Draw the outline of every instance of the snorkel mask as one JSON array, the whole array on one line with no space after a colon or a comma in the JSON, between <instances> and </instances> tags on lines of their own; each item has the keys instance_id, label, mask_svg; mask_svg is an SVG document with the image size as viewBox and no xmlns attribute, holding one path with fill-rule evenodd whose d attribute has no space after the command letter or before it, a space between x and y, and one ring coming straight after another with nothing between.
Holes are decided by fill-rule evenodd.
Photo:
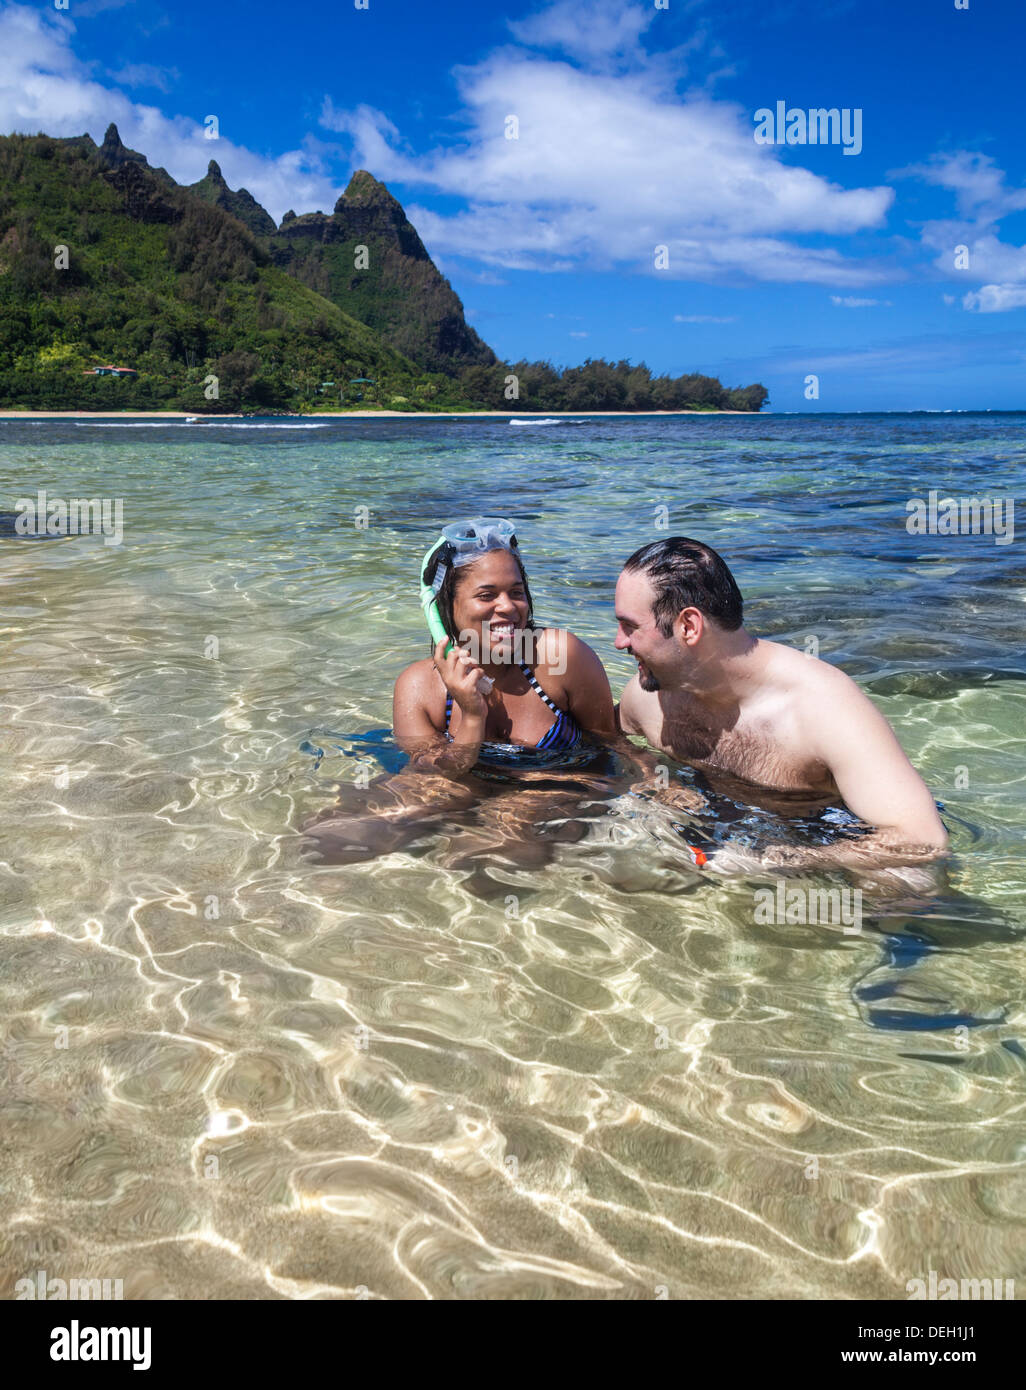
<instances>
[{"instance_id":1,"label":"snorkel mask","mask_svg":"<svg viewBox=\"0 0 1026 1390\"><path fill-rule=\"evenodd\" d=\"M514 526L510 521L500 518L477 517L448 525L426 554L421 566L421 603L434 643L447 639L446 656L451 650L453 644L445 628L438 606L437 597L449 568L469 564L490 550L517 551L518 547ZM490 689L491 680L483 676L480 685L487 680Z\"/></svg>"}]
</instances>

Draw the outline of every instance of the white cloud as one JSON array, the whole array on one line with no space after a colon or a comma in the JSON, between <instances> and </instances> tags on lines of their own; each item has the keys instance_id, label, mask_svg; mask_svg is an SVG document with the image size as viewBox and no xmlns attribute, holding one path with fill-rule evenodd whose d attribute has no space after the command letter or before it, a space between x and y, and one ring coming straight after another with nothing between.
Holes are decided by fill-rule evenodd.
<instances>
[{"instance_id":1,"label":"white cloud","mask_svg":"<svg viewBox=\"0 0 1026 1390\"><path fill-rule=\"evenodd\" d=\"M990 156L970 151L958 151L934 156L924 163L894 171L892 177L915 177L931 184L951 190L955 194L957 210L962 218L992 223L1009 213L1026 208L1026 189L1008 188L1005 184L1005 174Z\"/></svg>"},{"instance_id":2,"label":"white cloud","mask_svg":"<svg viewBox=\"0 0 1026 1390\"><path fill-rule=\"evenodd\" d=\"M852 296L843 296L831 295L831 302L836 306L848 308L883 307L891 307L891 302L874 298L863 298Z\"/></svg>"},{"instance_id":3,"label":"white cloud","mask_svg":"<svg viewBox=\"0 0 1026 1390\"><path fill-rule=\"evenodd\" d=\"M880 386L908 382L917 377L936 378L940 373L966 381L972 373L992 367L1007 372L1009 366L1026 368L1026 343L1021 332L1010 330L989 331L981 323L979 331L970 334L932 333L877 341L855 348L842 344L814 349L791 347L774 349L770 355L747 355L718 360L717 373L723 380L762 380L766 383L792 386L809 372L821 374L821 393L825 383L824 374L829 372L830 390L836 385L842 390L858 381L871 381Z\"/></svg>"},{"instance_id":4,"label":"white cloud","mask_svg":"<svg viewBox=\"0 0 1026 1390\"><path fill-rule=\"evenodd\" d=\"M969 311L983 313L997 313L1026 307L1026 284L986 284L977 292L968 292L963 299L963 307Z\"/></svg>"},{"instance_id":5,"label":"white cloud","mask_svg":"<svg viewBox=\"0 0 1026 1390\"><path fill-rule=\"evenodd\" d=\"M641 35L648 30L656 16L655 8L622 3L622 0L591 0L585 16L578 0L558 0L553 4L526 19L507 21L509 29L521 43L531 47L554 48L575 57L605 65L612 58L641 63L646 55L640 41Z\"/></svg>"},{"instance_id":6,"label":"white cloud","mask_svg":"<svg viewBox=\"0 0 1026 1390\"><path fill-rule=\"evenodd\" d=\"M553 50L572 58L576 64L597 72L644 71L649 86L671 91L686 77L691 60L705 49L706 66L725 56L722 49L712 42L706 29L699 25L685 42L654 52L646 49L641 39L656 25L653 35L662 36L663 18L652 3L627 3L623 0L588 0L586 13L582 12L581 0L556 0L526 19L507 20L507 28L523 47ZM709 72L704 85L710 86L732 70L728 67Z\"/></svg>"},{"instance_id":7,"label":"white cloud","mask_svg":"<svg viewBox=\"0 0 1026 1390\"><path fill-rule=\"evenodd\" d=\"M995 230L1002 218L1026 209L1026 188L1008 187L1005 174L989 156L962 150L898 172L950 190L955 196L957 218L932 220L923 225L921 234L924 245L936 253L933 265L947 276L955 275L980 282L980 290L967 293L962 302L967 310L986 313L1001 312L1022 306L1021 294L1026 292L1026 246L1019 247L1001 241ZM963 267L964 254L958 248L968 249L968 266Z\"/></svg>"},{"instance_id":8,"label":"white cloud","mask_svg":"<svg viewBox=\"0 0 1026 1390\"><path fill-rule=\"evenodd\" d=\"M508 284L508 280L488 270L478 271L472 271L468 270L463 273L464 278L474 282L486 285L501 286Z\"/></svg>"},{"instance_id":9,"label":"white cloud","mask_svg":"<svg viewBox=\"0 0 1026 1390\"><path fill-rule=\"evenodd\" d=\"M943 337L930 336L912 337L855 349L811 350L772 363L773 372L823 372L891 374L902 377L919 370L945 370L970 364L979 365L984 359L1007 363L1009 354L1007 335L999 335L989 346L989 352L981 352L978 342L948 334Z\"/></svg>"},{"instance_id":10,"label":"white cloud","mask_svg":"<svg viewBox=\"0 0 1026 1390\"><path fill-rule=\"evenodd\" d=\"M798 237L839 237L881 225L894 196L886 187L846 189L795 165L783 164L775 148L755 145L750 112L700 93L680 100L674 89L680 74L664 54L646 55L640 41L653 22L647 7L596 0L586 15L564 0L510 26L521 42L584 54L591 70L509 45L475 66L455 69L466 129L458 144L416 155L386 115L365 105L341 112L325 98L321 124L348 134L358 163L380 177L463 198L465 207L450 217L415 205L407 211L434 255L464 255L478 266L552 271L615 268L678 279L738 279L820 283L840 290L891 279L891 272L847 258L829 245L804 246ZM67 136L88 132L99 143L110 120L117 122L123 140L185 184L203 177L209 158L216 158L231 186L247 188L278 220L287 208L330 210L339 194L327 158L338 150L308 136L301 147L270 160L233 141L230 128L210 142L197 120L136 102L118 86L105 86L72 51L75 23L16 3L0 10L0 129ZM519 140L504 139L504 120L512 113L519 117ZM653 255L660 244L669 248L669 268L656 272ZM118 75L125 85L142 78L142 64ZM706 43L699 30L677 53Z\"/></svg>"},{"instance_id":11,"label":"white cloud","mask_svg":"<svg viewBox=\"0 0 1026 1390\"><path fill-rule=\"evenodd\" d=\"M674 322L697 324L698 323L704 323L723 324L736 322L736 316L692 315L683 315L677 314L672 317Z\"/></svg>"},{"instance_id":12,"label":"white cloud","mask_svg":"<svg viewBox=\"0 0 1026 1390\"><path fill-rule=\"evenodd\" d=\"M458 145L416 155L402 144L398 130L383 113L364 105L345 112L326 101L322 123L351 137L356 161L383 178L466 199L467 208L450 216L417 206L407 209L429 247L509 268L553 270L556 262L577 268L627 267L673 279L737 277L856 286L892 278L888 272L847 259L833 248L807 248L791 238L805 234L843 236L881 225L894 195L885 187L845 189L805 169L781 162L775 147L755 145L751 112L700 94L678 99L661 70L653 81L648 65L625 73L584 71L565 62L505 47L475 66L455 69L466 128ZM568 45L568 7L561 2L539 17L513 25L516 31ZM619 20L603 5L604 44L630 38L639 26L634 14ZM655 246L669 247L669 269L654 271ZM509 115L519 122L518 139L504 138ZM591 26L591 10L586 18L573 6L578 27Z\"/></svg>"},{"instance_id":13,"label":"white cloud","mask_svg":"<svg viewBox=\"0 0 1026 1390\"><path fill-rule=\"evenodd\" d=\"M278 221L288 208L333 207L340 191L327 175L314 140L304 149L286 152L274 159L267 159L225 137L207 141L202 124L183 116L166 116L155 106L136 103L122 91L94 80L89 69L72 51L74 25L23 5L8 5L0 11L0 131L33 134L41 131L56 137L89 134L100 144L109 123L115 121L124 144L145 154L151 165L164 167L181 183L195 182L205 174L208 161L215 157L231 187L245 186Z\"/></svg>"},{"instance_id":14,"label":"white cloud","mask_svg":"<svg viewBox=\"0 0 1026 1390\"><path fill-rule=\"evenodd\" d=\"M109 70L108 74L113 80L121 85L131 87L149 87L166 93L180 77L178 70L173 68L165 68L149 64L130 64L118 70Z\"/></svg>"},{"instance_id":15,"label":"white cloud","mask_svg":"<svg viewBox=\"0 0 1026 1390\"><path fill-rule=\"evenodd\" d=\"M938 253L933 264L949 278L968 278L975 281L1026 282L1026 246L1019 247L1003 242L993 232L975 233L973 228L960 223L932 222L923 226L923 242ZM968 250L968 267L962 270L956 266L956 248L965 246Z\"/></svg>"},{"instance_id":16,"label":"white cloud","mask_svg":"<svg viewBox=\"0 0 1026 1390\"><path fill-rule=\"evenodd\" d=\"M586 331L576 331L570 330L569 336L580 339L587 338L590 334Z\"/></svg>"}]
</instances>

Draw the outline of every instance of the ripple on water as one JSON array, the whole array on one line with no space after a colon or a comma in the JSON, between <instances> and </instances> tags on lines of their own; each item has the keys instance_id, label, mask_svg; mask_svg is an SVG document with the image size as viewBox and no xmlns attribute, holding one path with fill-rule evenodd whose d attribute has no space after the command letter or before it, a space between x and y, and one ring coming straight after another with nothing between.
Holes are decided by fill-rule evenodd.
<instances>
[{"instance_id":1,"label":"ripple on water","mask_svg":"<svg viewBox=\"0 0 1026 1390\"><path fill-rule=\"evenodd\" d=\"M400 421L95 429L96 422L4 423L7 490L125 497L126 545L0 540L5 621L0 951L0 1131L6 1187L0 1294L25 1275L123 1277L126 1297L353 1298L901 1298L913 1276L1014 1277L1023 1283L1026 1066L1022 1017L1026 731L1021 633L1026 578L1012 548L906 535L908 471L969 494L1023 475L1022 417L788 417L575 421L572 430ZM403 757L387 734L396 671L425 650L414 563L461 496L518 522L540 617L567 624L602 655L617 694L632 671L611 646L611 592L657 483L675 517L696 513L703 535L736 565L754 627L799 647L814 631L822 653L864 683L946 809L957 857L941 895L868 883L862 933L754 921L753 891L766 880L717 880L682 861L674 823L625 790L581 811L582 839L552 835L533 863L493 859L479 872L451 867L461 836L502 826L486 815L372 862L338 867L304 861L294 831L360 773L396 772ZM677 823L761 844L789 828L723 799ZM373 505L367 532L350 524L359 505Z\"/></svg>"}]
</instances>

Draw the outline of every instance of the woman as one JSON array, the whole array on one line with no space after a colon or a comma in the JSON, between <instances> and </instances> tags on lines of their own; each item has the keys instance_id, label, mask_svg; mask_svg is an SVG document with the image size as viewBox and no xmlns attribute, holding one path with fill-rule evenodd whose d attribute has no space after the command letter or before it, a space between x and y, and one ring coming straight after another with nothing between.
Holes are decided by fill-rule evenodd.
<instances>
[{"instance_id":1,"label":"woman","mask_svg":"<svg viewBox=\"0 0 1026 1390\"><path fill-rule=\"evenodd\" d=\"M445 631L430 657L407 666L395 684L392 719L397 740L412 756L414 764L465 771L478 764L535 767L571 760L589 732L601 740L617 738L612 694L602 663L592 649L566 629L536 628L529 585L513 527L508 521L479 518L446 527L442 539L427 555L423 575L422 603L438 615L432 632Z\"/></svg>"},{"instance_id":2,"label":"woman","mask_svg":"<svg viewBox=\"0 0 1026 1390\"><path fill-rule=\"evenodd\" d=\"M337 808L323 814L311 828L326 858L349 861L398 847L428 829L427 820L475 809L473 832L459 835L460 863L484 849L518 847L518 863L546 857L533 832L538 821L568 816L587 797L611 792L605 744L623 741L617 730L611 689L600 659L589 646L565 629L535 627L530 587L512 524L498 519L476 518L447 527L422 564L422 601L436 642L432 656L412 663L397 678L392 702L395 739L411 759L401 774L378 781L360 807L371 816L341 819Z\"/></svg>"}]
</instances>

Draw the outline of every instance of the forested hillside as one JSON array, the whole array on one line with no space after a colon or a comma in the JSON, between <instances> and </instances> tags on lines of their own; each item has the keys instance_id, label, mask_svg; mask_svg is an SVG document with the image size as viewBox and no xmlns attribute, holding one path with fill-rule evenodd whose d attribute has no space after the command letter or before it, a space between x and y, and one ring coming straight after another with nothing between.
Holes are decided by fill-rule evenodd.
<instances>
[{"instance_id":1,"label":"forested hillside","mask_svg":"<svg viewBox=\"0 0 1026 1390\"><path fill-rule=\"evenodd\" d=\"M67 139L14 135L0 138L0 404L40 409L318 410L352 406L409 409L586 410L761 409L767 394L759 384L730 390L708 376L653 377L646 365L595 360L564 369L545 362L503 363L465 321L461 302L431 260L397 200L366 171L357 171L332 214L287 215L279 228L246 190L231 191L214 161L204 179L185 188L124 145L112 124L101 147L88 136ZM109 365L131 368L135 377L92 376L92 368Z\"/></svg>"}]
</instances>

